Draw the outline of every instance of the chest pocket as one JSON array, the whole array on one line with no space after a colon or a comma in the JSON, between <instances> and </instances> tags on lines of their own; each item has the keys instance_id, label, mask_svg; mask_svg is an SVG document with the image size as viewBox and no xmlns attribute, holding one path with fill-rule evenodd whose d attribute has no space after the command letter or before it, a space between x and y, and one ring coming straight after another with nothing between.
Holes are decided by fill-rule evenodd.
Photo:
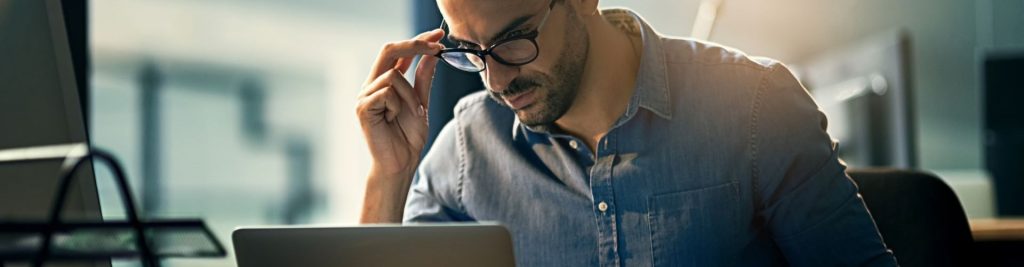
<instances>
[{"instance_id":1,"label":"chest pocket","mask_svg":"<svg viewBox=\"0 0 1024 267\"><path fill-rule=\"evenodd\" d=\"M728 183L704 188L656 195L649 198L648 218L650 223L653 261L653 266L730 266L737 261L730 256L729 242L738 231L737 210L738 186L736 182Z\"/></svg>"}]
</instances>

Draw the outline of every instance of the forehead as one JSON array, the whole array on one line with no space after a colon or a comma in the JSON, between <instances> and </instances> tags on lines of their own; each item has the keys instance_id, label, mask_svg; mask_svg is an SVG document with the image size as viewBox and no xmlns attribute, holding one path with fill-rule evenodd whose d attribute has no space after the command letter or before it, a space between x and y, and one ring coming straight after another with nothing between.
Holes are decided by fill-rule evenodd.
<instances>
[{"instance_id":1,"label":"forehead","mask_svg":"<svg viewBox=\"0 0 1024 267\"><path fill-rule=\"evenodd\" d=\"M548 0L437 0L438 6L449 29L449 34L453 37L478 43L485 42L514 20L526 16L534 16L545 8Z\"/></svg>"}]
</instances>

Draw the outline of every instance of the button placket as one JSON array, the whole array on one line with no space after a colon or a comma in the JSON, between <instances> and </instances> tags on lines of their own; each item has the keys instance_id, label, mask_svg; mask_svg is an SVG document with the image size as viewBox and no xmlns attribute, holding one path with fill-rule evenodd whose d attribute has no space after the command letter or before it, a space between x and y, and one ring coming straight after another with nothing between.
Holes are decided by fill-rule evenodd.
<instances>
[{"instance_id":1,"label":"button placket","mask_svg":"<svg viewBox=\"0 0 1024 267\"><path fill-rule=\"evenodd\" d=\"M611 132L601 140L600 140L594 148L597 152L593 154L595 161L595 166L590 170L592 195L594 202L593 206L597 221L599 241L599 249L601 256L601 266L617 266L619 262L618 247L618 239L617 241L618 229L613 180L613 167L615 159L614 150L609 148L609 143L614 144L614 140L609 142L608 139L614 138L615 133Z\"/></svg>"}]
</instances>

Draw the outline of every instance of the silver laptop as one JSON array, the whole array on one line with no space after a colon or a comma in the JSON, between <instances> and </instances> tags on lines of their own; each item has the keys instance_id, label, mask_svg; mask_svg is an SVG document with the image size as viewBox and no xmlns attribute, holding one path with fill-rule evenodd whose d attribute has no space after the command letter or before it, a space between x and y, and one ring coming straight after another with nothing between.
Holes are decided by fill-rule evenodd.
<instances>
[{"instance_id":1,"label":"silver laptop","mask_svg":"<svg viewBox=\"0 0 1024 267\"><path fill-rule=\"evenodd\" d=\"M238 267L302 266L306 267L371 266L515 266L511 237L508 230L498 224L467 224L380 225L349 227L244 227L234 230L232 237Z\"/></svg>"}]
</instances>

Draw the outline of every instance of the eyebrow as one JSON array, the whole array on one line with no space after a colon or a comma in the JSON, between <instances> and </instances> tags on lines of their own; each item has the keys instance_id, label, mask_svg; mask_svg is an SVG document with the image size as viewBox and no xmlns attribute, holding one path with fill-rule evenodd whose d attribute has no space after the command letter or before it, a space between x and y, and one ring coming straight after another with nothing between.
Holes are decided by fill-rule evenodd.
<instances>
[{"instance_id":1,"label":"eyebrow","mask_svg":"<svg viewBox=\"0 0 1024 267\"><path fill-rule=\"evenodd\" d=\"M516 18L505 26L503 30L499 31L500 32L490 39L488 43L493 43L504 37L509 33L515 30L524 24L531 19L534 15L527 15ZM469 44L476 44L453 36L449 33L447 39L451 41L456 43Z\"/></svg>"}]
</instances>

